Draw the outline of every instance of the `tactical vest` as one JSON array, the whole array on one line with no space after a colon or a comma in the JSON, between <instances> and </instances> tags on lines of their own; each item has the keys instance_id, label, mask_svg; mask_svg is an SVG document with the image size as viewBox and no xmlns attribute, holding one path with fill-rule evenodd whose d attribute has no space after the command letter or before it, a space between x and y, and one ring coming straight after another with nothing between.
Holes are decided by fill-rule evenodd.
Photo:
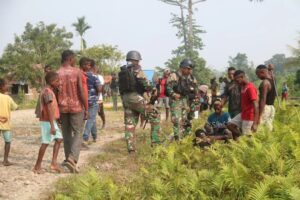
<instances>
[{"instance_id":1,"label":"tactical vest","mask_svg":"<svg viewBox=\"0 0 300 200\"><path fill-rule=\"evenodd\" d=\"M119 82L118 82L120 94L128 93L130 92L134 92L136 89L136 80L132 67L128 67L127 65L121 67L121 70L118 75L119 77Z\"/></svg>"},{"instance_id":2,"label":"tactical vest","mask_svg":"<svg viewBox=\"0 0 300 200\"><path fill-rule=\"evenodd\" d=\"M174 88L174 92L180 94L180 95L189 97L189 99L194 99L196 95L196 86L194 82L194 78L191 74L191 79L187 78L185 78L177 73L176 74L178 78L179 78L177 86Z\"/></svg>"},{"instance_id":3,"label":"tactical vest","mask_svg":"<svg viewBox=\"0 0 300 200\"><path fill-rule=\"evenodd\" d=\"M121 66L121 70L118 75L119 77L119 82L118 82L120 94L122 95L126 93L135 92L136 92L142 96L145 91L145 89L142 83L141 83L142 81L137 78L134 72L133 67L124 65L126 66Z\"/></svg>"}]
</instances>

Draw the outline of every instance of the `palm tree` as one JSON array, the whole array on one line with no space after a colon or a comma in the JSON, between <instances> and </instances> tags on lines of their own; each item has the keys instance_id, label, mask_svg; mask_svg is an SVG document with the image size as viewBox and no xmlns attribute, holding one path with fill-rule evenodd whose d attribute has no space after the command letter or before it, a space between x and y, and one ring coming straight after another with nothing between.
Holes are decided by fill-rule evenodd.
<instances>
[{"instance_id":1,"label":"palm tree","mask_svg":"<svg viewBox=\"0 0 300 200\"><path fill-rule=\"evenodd\" d=\"M73 25L80 36L81 40L80 43L81 41L81 51L86 48L86 42L83 37L83 36L87 30L91 28L92 27L88 25L85 21L85 17L84 16L82 17L77 18L77 22L72 24L72 27Z\"/></svg>"}]
</instances>

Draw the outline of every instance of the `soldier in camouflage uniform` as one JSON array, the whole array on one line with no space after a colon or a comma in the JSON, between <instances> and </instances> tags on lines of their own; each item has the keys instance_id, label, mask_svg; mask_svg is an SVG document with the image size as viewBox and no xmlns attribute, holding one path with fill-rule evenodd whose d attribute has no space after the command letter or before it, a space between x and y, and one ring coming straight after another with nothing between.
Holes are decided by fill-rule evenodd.
<instances>
[{"instance_id":1,"label":"soldier in camouflage uniform","mask_svg":"<svg viewBox=\"0 0 300 200\"><path fill-rule=\"evenodd\" d=\"M187 116L187 131L191 131L192 124L192 120L196 117L195 116L196 107L200 105L200 102L198 96L198 85L197 81L193 75L193 68L190 68L190 74L189 72L190 78L190 88L193 88L190 92L188 99L189 107L189 112ZM186 60L186 61L188 65L188 60Z\"/></svg>"},{"instance_id":2,"label":"soldier in camouflage uniform","mask_svg":"<svg viewBox=\"0 0 300 200\"><path fill-rule=\"evenodd\" d=\"M191 99L196 98L191 96L195 95L196 89L195 85L196 83L194 77L190 74L193 67L191 60L187 59L183 59L180 64L180 69L176 73L172 73L168 79L167 84L167 93L170 98L171 115L172 119L174 136L175 140L179 140L179 138L185 136L189 134L191 130L191 120L193 115L188 116L190 112L192 112L189 106L191 103Z\"/></svg>"},{"instance_id":3,"label":"soldier in camouflage uniform","mask_svg":"<svg viewBox=\"0 0 300 200\"><path fill-rule=\"evenodd\" d=\"M135 129L138 122L139 115L143 115L146 121L148 121L151 125L151 140L152 144L160 143L159 137L160 129L160 113L155 109L153 105L146 104L145 99L143 97L143 93L148 90L151 90L151 86L139 64L141 57L140 53L136 51L131 51L127 53L126 60L128 63L127 65L122 67L119 76L119 89L121 96L123 104L124 109L125 129L125 138L127 142L128 151L131 153L136 151L135 145L136 141Z\"/></svg>"}]
</instances>

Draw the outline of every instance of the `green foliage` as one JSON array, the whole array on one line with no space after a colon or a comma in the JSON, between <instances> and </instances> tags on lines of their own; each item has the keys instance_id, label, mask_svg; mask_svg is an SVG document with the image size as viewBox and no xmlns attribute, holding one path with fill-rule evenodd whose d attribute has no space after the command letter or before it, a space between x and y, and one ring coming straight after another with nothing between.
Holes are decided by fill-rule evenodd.
<instances>
[{"instance_id":1,"label":"green foliage","mask_svg":"<svg viewBox=\"0 0 300 200\"><path fill-rule=\"evenodd\" d=\"M0 72L8 75L10 79L19 80L23 80L30 83L34 86L40 87L40 85L43 73L43 68L46 64L50 64L55 66L59 65L60 61L60 55L63 50L70 48L72 44L70 40L73 36L71 32L66 32L65 28L59 28L54 24L46 25L42 22L40 22L35 26L29 23L26 24L24 33L19 36L15 36L15 40L13 44L9 44L6 48L0 60Z\"/></svg>"},{"instance_id":2,"label":"green foliage","mask_svg":"<svg viewBox=\"0 0 300 200\"><path fill-rule=\"evenodd\" d=\"M85 17L84 16L82 17L77 18L77 22L72 24L75 28L77 33L78 33L80 37L81 51L85 49L86 49L87 45L86 46L86 42L83 37L83 36L87 30L91 28L92 27L88 25L85 21Z\"/></svg>"},{"instance_id":3,"label":"green foliage","mask_svg":"<svg viewBox=\"0 0 300 200\"><path fill-rule=\"evenodd\" d=\"M287 63L287 67L291 67L298 68L300 65L300 40L298 40L298 48L290 46L290 49L293 55L293 57L289 59Z\"/></svg>"},{"instance_id":4,"label":"green foliage","mask_svg":"<svg viewBox=\"0 0 300 200\"><path fill-rule=\"evenodd\" d=\"M295 176L299 171L299 144L300 140L299 131L297 125L300 121L299 114L299 110L295 110L291 114L287 114L292 111L280 111L279 116L275 124L277 131L272 133L262 130L251 138L245 137L236 142L229 144L222 144L218 143L211 147L205 150L200 150L192 147L190 139L183 141L181 145L173 144L166 148L157 148L153 156L154 158L152 163L142 170L141 179L131 188L134 192L131 194L139 197L152 198L159 196L163 199L293 199L300 187L300 182L299 175ZM284 125L286 120L290 120L291 115L293 115L293 122L289 121L289 125Z\"/></svg>"},{"instance_id":5,"label":"green foliage","mask_svg":"<svg viewBox=\"0 0 300 200\"><path fill-rule=\"evenodd\" d=\"M295 94L300 95L300 72L299 68L300 64L300 39L298 42L298 48L289 46L293 54L293 57L289 58L286 63L286 68L291 68L297 70L295 76L292 74L291 73L290 77L295 77L294 82L290 81L290 85L288 82L288 86L294 88L294 90L292 90Z\"/></svg>"},{"instance_id":6,"label":"green foliage","mask_svg":"<svg viewBox=\"0 0 300 200\"><path fill-rule=\"evenodd\" d=\"M147 151L143 151L139 158L144 161L137 176L133 179L124 183L113 183L108 180L97 177L95 173L89 173L84 176L80 176L62 184L66 190L61 189L55 197L55 199L76 199L85 193L87 197L99 199L100 195L104 199L201 199L216 200L214 199L230 200L234 199L241 200L281 199L284 200L295 200L299 199L300 193L300 136L299 132L300 114L300 110L294 108L286 110L278 110L275 123L275 131L272 132L262 129L252 137L241 137L237 143L233 141L227 144L221 143L216 143L211 147L204 149L200 149L192 146L192 138L185 138L180 144L174 143L169 144L167 147L159 146L151 152ZM194 128L203 126L204 120L196 120L194 124ZM118 193L114 192L116 187L118 188ZM206 112L202 118L205 118Z\"/></svg>"},{"instance_id":7,"label":"green foliage","mask_svg":"<svg viewBox=\"0 0 300 200\"><path fill-rule=\"evenodd\" d=\"M171 58L165 63L167 68L169 68L173 71L178 71L180 61L186 58L190 58L193 62L195 66L193 73L195 77L200 83L204 83L208 84L211 74L211 70L205 67L206 63L204 59L200 56L199 52L203 47L203 43L200 34L204 33L206 32L200 28L202 27L198 25L193 17L193 11L195 4L200 3L200 1L196 1L190 0L189 1L183 0L161 0L161 1L170 5L176 6L180 8L180 15L173 14L171 19L170 24L178 30L176 35L180 41L180 46L174 50L172 52L173 57ZM186 11L188 11L186 15Z\"/></svg>"},{"instance_id":8,"label":"green foliage","mask_svg":"<svg viewBox=\"0 0 300 200\"><path fill-rule=\"evenodd\" d=\"M195 66L194 71L193 69L193 74L200 84L207 84L209 83L209 79L212 73L211 72L208 68L205 67L205 63L206 63L204 59L196 55L198 55L199 54L195 53L195 56L191 57ZM183 55L179 55L181 56L176 56L168 60L166 63L167 68L169 68L173 71L177 71L179 68L179 66L180 62L186 57Z\"/></svg>"},{"instance_id":9,"label":"green foliage","mask_svg":"<svg viewBox=\"0 0 300 200\"><path fill-rule=\"evenodd\" d=\"M64 182L59 183L58 187L62 190L68 191L67 193L63 194L56 194L54 195L54 199L59 200L67 200L71 199L86 200L94 200L113 199L117 199L118 195L118 190L117 186L112 183L109 179L99 178L99 177L95 170L91 170L86 173L88 174L82 175L74 176L67 180L67 182L63 181Z\"/></svg>"},{"instance_id":10,"label":"green foliage","mask_svg":"<svg viewBox=\"0 0 300 200\"><path fill-rule=\"evenodd\" d=\"M273 55L271 59L267 60L265 63L266 65L271 64L275 65L274 66L275 72L277 74L282 74L284 72L284 68L286 63L286 59L285 54L276 54L274 55Z\"/></svg>"},{"instance_id":11,"label":"green foliage","mask_svg":"<svg viewBox=\"0 0 300 200\"><path fill-rule=\"evenodd\" d=\"M234 57L230 57L228 63L229 63L229 67L235 67L236 69L243 70L247 75L251 81L253 81L257 80L257 78L255 72L255 68L253 64L254 63L249 63L248 58L246 54L239 53Z\"/></svg>"},{"instance_id":12,"label":"green foliage","mask_svg":"<svg viewBox=\"0 0 300 200\"><path fill-rule=\"evenodd\" d=\"M103 74L110 74L111 72L115 72L119 70L121 60L124 59L124 56L117 46L107 45L98 45L84 50L79 54L94 59L97 65Z\"/></svg>"},{"instance_id":13,"label":"green foliage","mask_svg":"<svg viewBox=\"0 0 300 200\"><path fill-rule=\"evenodd\" d=\"M297 70L296 75L296 77L295 84L299 86L297 87L300 87L300 70Z\"/></svg>"}]
</instances>

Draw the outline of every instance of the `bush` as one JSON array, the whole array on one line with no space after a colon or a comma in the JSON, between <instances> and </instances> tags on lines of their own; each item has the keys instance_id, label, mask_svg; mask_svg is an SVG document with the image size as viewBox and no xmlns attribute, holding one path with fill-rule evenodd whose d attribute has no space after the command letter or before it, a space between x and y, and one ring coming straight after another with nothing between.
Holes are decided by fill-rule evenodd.
<instances>
[{"instance_id":1,"label":"bush","mask_svg":"<svg viewBox=\"0 0 300 200\"><path fill-rule=\"evenodd\" d=\"M238 142L233 141L228 144L217 143L210 147L205 149L196 148L192 146L192 137L184 139L180 144L173 143L166 147L160 146L140 159L145 159L145 165L141 167L139 174L136 178L128 183L115 185L110 179L101 178L92 171L84 175L79 176L69 182L64 182L64 186L67 190L60 189L54 199L207 199L211 200L220 199L224 200L243 199L249 200L268 199L297 200L300 196L300 137L299 132L300 114L299 109L291 109L278 111L275 123L275 131L273 132L262 130L252 137L241 137Z\"/></svg>"}]
</instances>

